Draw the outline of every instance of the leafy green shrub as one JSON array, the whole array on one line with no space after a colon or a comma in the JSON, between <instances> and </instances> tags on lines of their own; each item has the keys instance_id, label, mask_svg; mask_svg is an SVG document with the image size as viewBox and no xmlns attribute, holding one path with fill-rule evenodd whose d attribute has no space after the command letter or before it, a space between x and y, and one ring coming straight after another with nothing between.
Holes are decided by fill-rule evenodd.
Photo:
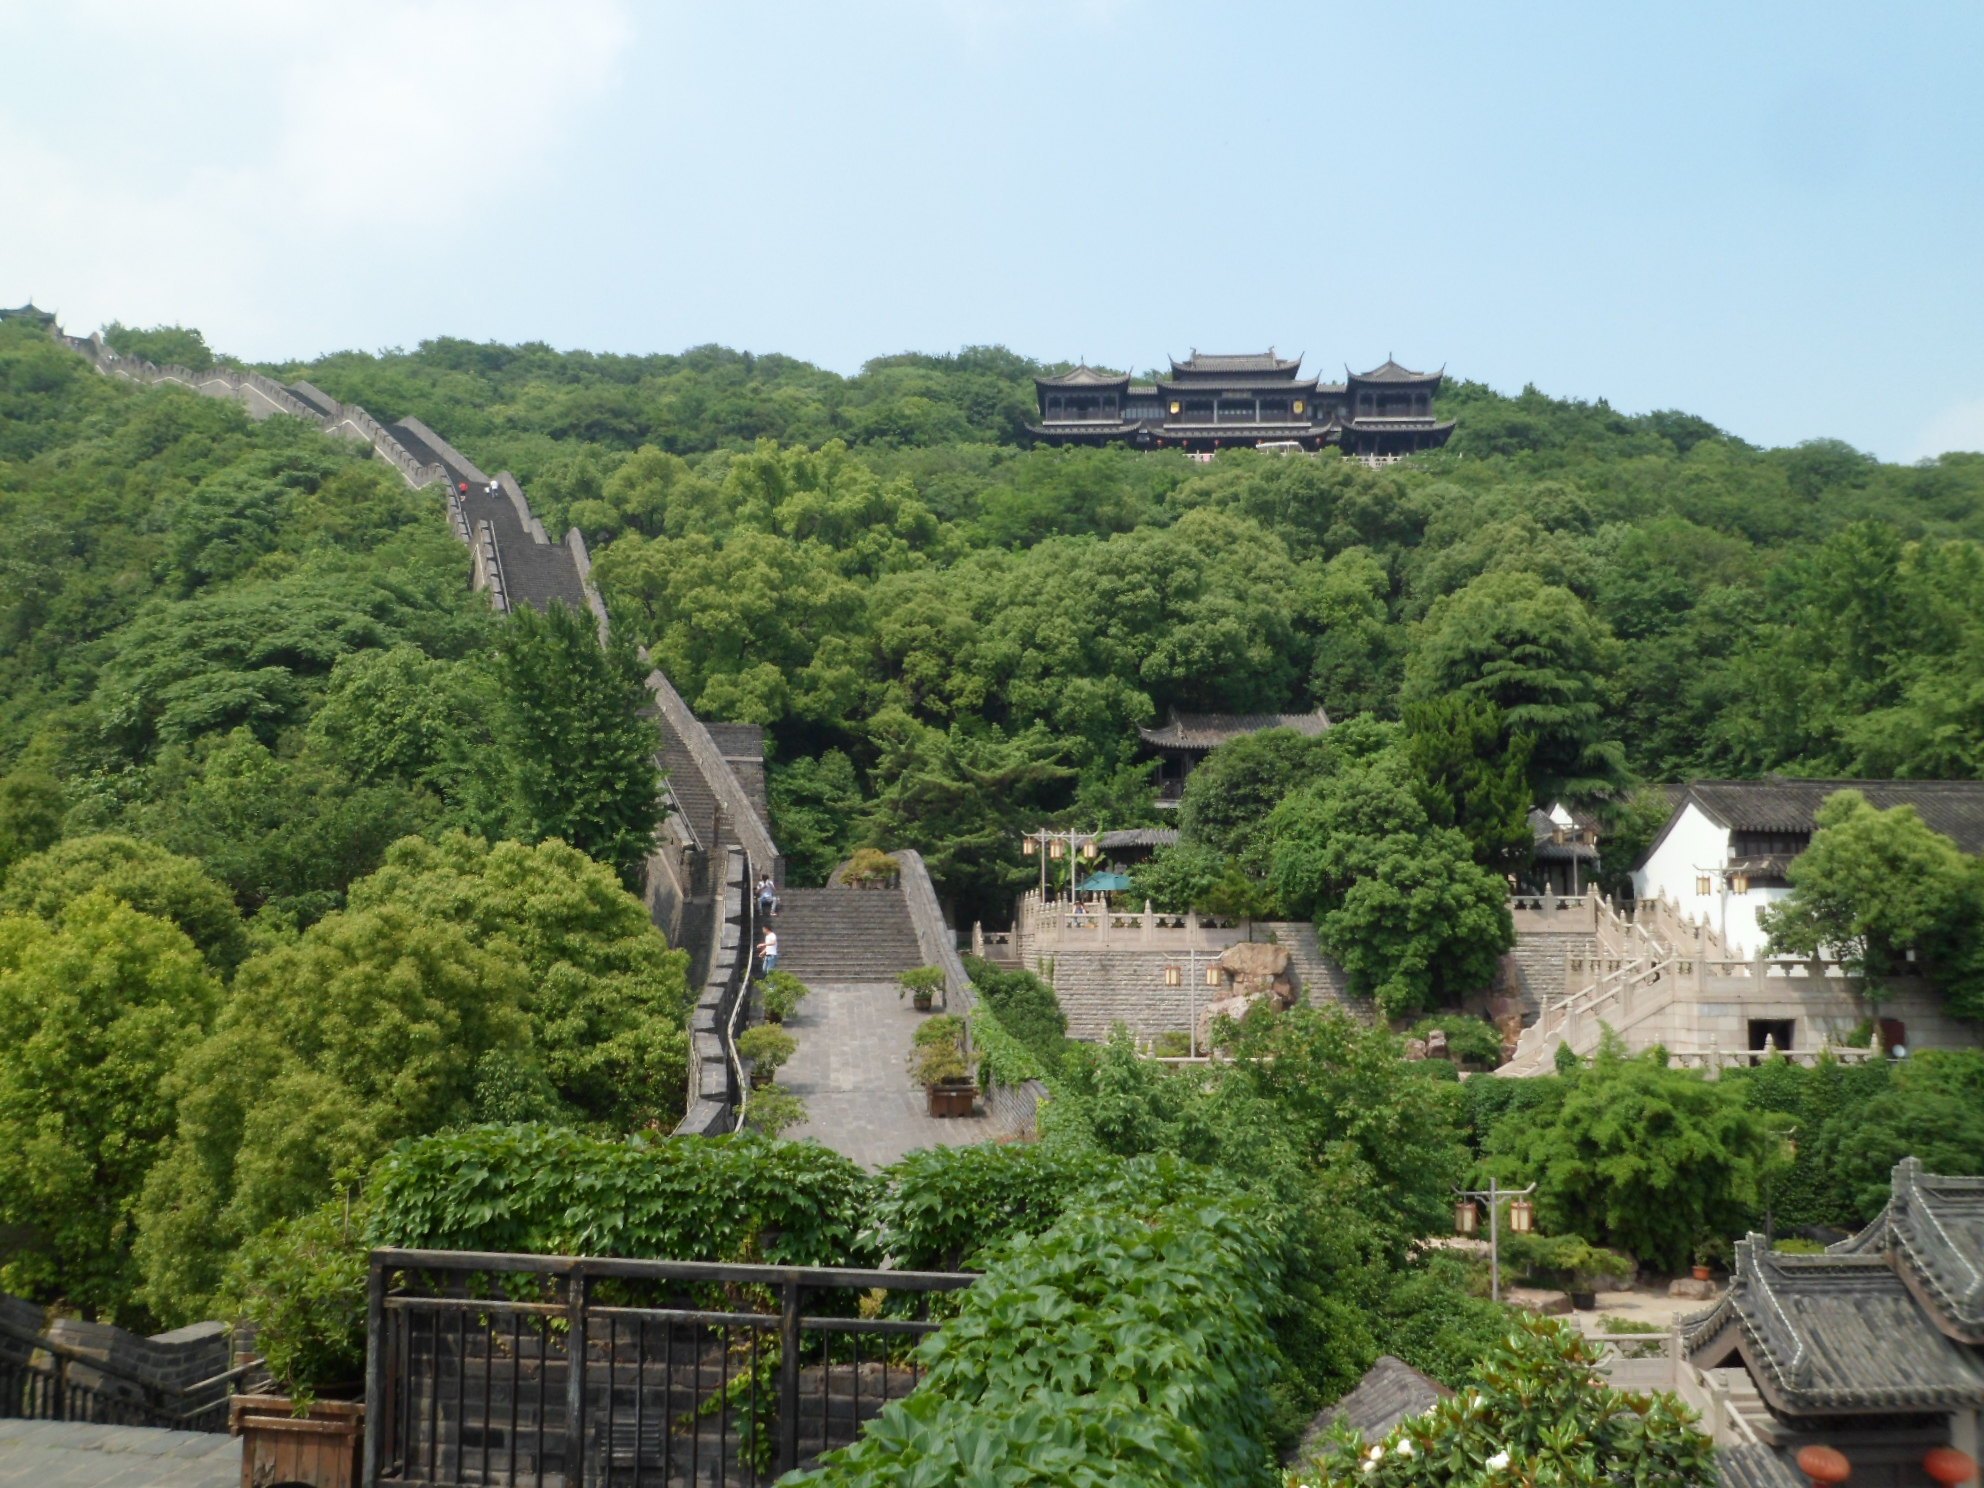
<instances>
[{"instance_id":1,"label":"leafy green shrub","mask_svg":"<svg viewBox=\"0 0 1984 1488\"><path fill-rule=\"evenodd\" d=\"M276 1226L249 1240L235 1255L223 1284L222 1302L233 1319L255 1325L256 1346L273 1377L300 1406L324 1388L352 1389L361 1378L364 1366L368 1261L367 1214L338 1200Z\"/></svg>"},{"instance_id":2,"label":"leafy green shrub","mask_svg":"<svg viewBox=\"0 0 1984 1488\"><path fill-rule=\"evenodd\" d=\"M912 1046L919 1049L937 1044L961 1044L965 1036L966 1020L957 1014L937 1014L919 1023L912 1037Z\"/></svg>"},{"instance_id":3,"label":"leafy green shrub","mask_svg":"<svg viewBox=\"0 0 1984 1488\"><path fill-rule=\"evenodd\" d=\"M946 975L942 969L934 966L921 966L904 971L899 976L899 997L906 995L915 998L919 1006L925 1006L946 989Z\"/></svg>"},{"instance_id":4,"label":"leafy green shrub","mask_svg":"<svg viewBox=\"0 0 1984 1488\"><path fill-rule=\"evenodd\" d=\"M1772 1249L1781 1254L1804 1255L1823 1254L1827 1247L1821 1242L1798 1237L1787 1237L1774 1240Z\"/></svg>"},{"instance_id":5,"label":"leafy green shrub","mask_svg":"<svg viewBox=\"0 0 1984 1488\"><path fill-rule=\"evenodd\" d=\"M775 970L763 979L762 998L766 1016L771 1023L782 1023L793 1014L799 1004L809 993L810 989L792 973L782 970Z\"/></svg>"},{"instance_id":6,"label":"leafy green shrub","mask_svg":"<svg viewBox=\"0 0 1984 1488\"><path fill-rule=\"evenodd\" d=\"M807 1115L803 1101L796 1094L773 1083L752 1093L745 1107L745 1122L750 1129L768 1138L775 1138L788 1129L803 1122Z\"/></svg>"},{"instance_id":7,"label":"leafy green shrub","mask_svg":"<svg viewBox=\"0 0 1984 1488\"><path fill-rule=\"evenodd\" d=\"M382 1244L426 1248L714 1260L754 1259L794 1265L857 1265L867 1256L858 1236L872 1182L853 1162L814 1143L775 1142L762 1136L600 1139L549 1126L477 1126L402 1143L382 1159L371 1180L376 1232Z\"/></svg>"},{"instance_id":8,"label":"leafy green shrub","mask_svg":"<svg viewBox=\"0 0 1984 1488\"><path fill-rule=\"evenodd\" d=\"M774 1025L756 1025L739 1035L736 1044L738 1055L752 1062L754 1075L772 1076L790 1059L797 1049L797 1039L783 1029Z\"/></svg>"},{"instance_id":9,"label":"leafy green shrub","mask_svg":"<svg viewBox=\"0 0 1984 1488\"><path fill-rule=\"evenodd\" d=\"M892 881L900 877L900 864L896 858L873 847L858 848L851 856L841 871L843 882L851 884L878 883Z\"/></svg>"},{"instance_id":10,"label":"leafy green shrub","mask_svg":"<svg viewBox=\"0 0 1984 1488\"><path fill-rule=\"evenodd\" d=\"M909 1060L910 1072L920 1085L931 1086L944 1082L969 1078L976 1068L977 1056L964 1048L965 1024L963 1018L945 1014L945 1024L936 1033L926 1036L919 1030Z\"/></svg>"},{"instance_id":11,"label":"leafy green shrub","mask_svg":"<svg viewBox=\"0 0 1984 1488\"><path fill-rule=\"evenodd\" d=\"M1550 1236L1532 1233L1504 1233L1501 1244L1507 1266L1537 1283L1576 1291L1595 1290L1601 1282L1610 1281L1622 1284L1630 1281L1637 1270L1631 1258L1612 1250L1596 1246L1577 1235Z\"/></svg>"},{"instance_id":12,"label":"leafy green shrub","mask_svg":"<svg viewBox=\"0 0 1984 1488\"><path fill-rule=\"evenodd\" d=\"M979 1078L988 1087L1016 1087L1030 1080L1044 1079L1047 1073L1032 1051L1013 1037L989 1007L982 1005L973 1010L970 1023L974 1047L979 1059Z\"/></svg>"},{"instance_id":13,"label":"leafy green shrub","mask_svg":"<svg viewBox=\"0 0 1984 1488\"><path fill-rule=\"evenodd\" d=\"M1695 1429L1694 1416L1671 1395L1632 1394L1611 1390L1597 1372L1599 1351L1572 1329L1548 1318L1520 1319L1470 1387L1401 1424L1383 1441L1367 1449L1354 1430L1341 1429L1317 1462L1287 1477L1288 1488L1484 1488L1488 1485L1546 1483L1561 1488L1605 1488L1620 1483L1657 1484L1664 1488L1711 1488L1719 1481L1710 1440Z\"/></svg>"},{"instance_id":14,"label":"leafy green shrub","mask_svg":"<svg viewBox=\"0 0 1984 1488\"><path fill-rule=\"evenodd\" d=\"M940 1147L913 1152L882 1173L882 1189L871 1208L873 1245L891 1264L912 1269L954 1269L971 1263L976 1252L1011 1235L1036 1233L1054 1223L1076 1194L1101 1180L1117 1166L1115 1159L1055 1142Z\"/></svg>"},{"instance_id":15,"label":"leafy green shrub","mask_svg":"<svg viewBox=\"0 0 1984 1488\"><path fill-rule=\"evenodd\" d=\"M1171 1058L1188 1057L1192 1051L1192 1036L1185 1032L1173 1030L1157 1034L1152 1040L1151 1047L1153 1055L1160 1058Z\"/></svg>"},{"instance_id":16,"label":"leafy green shrub","mask_svg":"<svg viewBox=\"0 0 1984 1488\"><path fill-rule=\"evenodd\" d=\"M1067 1046L1066 1018L1049 983L1025 970L1005 970L979 958L970 958L965 965L982 1007L989 1009L1009 1036L1030 1051L1047 1076L1058 1072Z\"/></svg>"},{"instance_id":17,"label":"leafy green shrub","mask_svg":"<svg viewBox=\"0 0 1984 1488\"><path fill-rule=\"evenodd\" d=\"M1274 1481L1265 1410L1274 1356L1267 1319L1281 1301L1282 1249L1260 1206L1207 1175L1189 1197L1164 1180L1161 1165L1143 1161L1121 1185L1066 1215L1043 1235L1013 1238L997 1249L983 1278L959 1298L958 1313L918 1349L925 1380L908 1400L888 1404L855 1444L787 1483L832 1488L876 1483L1136 1483L1142 1488L1194 1488L1208 1483L1263 1488Z\"/></svg>"}]
</instances>

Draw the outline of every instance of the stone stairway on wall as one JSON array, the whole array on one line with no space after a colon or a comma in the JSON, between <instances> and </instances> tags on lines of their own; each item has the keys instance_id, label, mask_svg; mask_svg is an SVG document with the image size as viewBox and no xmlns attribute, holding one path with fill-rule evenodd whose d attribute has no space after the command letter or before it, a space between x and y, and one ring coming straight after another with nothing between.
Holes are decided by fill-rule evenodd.
<instances>
[{"instance_id":1,"label":"stone stairway on wall","mask_svg":"<svg viewBox=\"0 0 1984 1488\"><path fill-rule=\"evenodd\" d=\"M1515 995L1520 999L1524 1024L1533 1023L1545 1005L1562 999L1573 989L1567 986L1567 964L1573 957L1588 965L1598 952L1597 936L1587 933L1562 933L1546 931L1518 931L1514 947L1504 961Z\"/></svg>"},{"instance_id":2,"label":"stone stairway on wall","mask_svg":"<svg viewBox=\"0 0 1984 1488\"><path fill-rule=\"evenodd\" d=\"M818 889L786 889L781 898L779 914L769 923L779 936L780 969L792 972L803 981L892 981L902 972L924 964L906 898L900 887L856 888L836 885Z\"/></svg>"},{"instance_id":3,"label":"stone stairway on wall","mask_svg":"<svg viewBox=\"0 0 1984 1488\"><path fill-rule=\"evenodd\" d=\"M1566 952L1563 993L1543 998L1535 1021L1523 1029L1511 1058L1495 1073L1516 1078L1550 1072L1560 1044L1582 1059L1594 1053L1608 1030L1623 1035L1668 1011L1680 980L1676 968L1685 958L1723 956L1721 943L1711 930L1683 916L1664 901L1642 902L1629 922L1601 898L1589 952ZM1536 940L1574 938L1536 936Z\"/></svg>"}]
</instances>

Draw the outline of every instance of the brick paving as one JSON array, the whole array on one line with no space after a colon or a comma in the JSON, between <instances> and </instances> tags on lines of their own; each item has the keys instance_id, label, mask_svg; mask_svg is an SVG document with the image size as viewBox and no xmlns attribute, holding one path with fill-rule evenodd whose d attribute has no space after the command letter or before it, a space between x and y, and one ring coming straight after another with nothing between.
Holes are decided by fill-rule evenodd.
<instances>
[{"instance_id":1,"label":"brick paving","mask_svg":"<svg viewBox=\"0 0 1984 1488\"><path fill-rule=\"evenodd\" d=\"M223 1434L41 1421L0 1420L0 1484L8 1488L237 1488L241 1478L241 1445L239 1439Z\"/></svg>"},{"instance_id":2,"label":"brick paving","mask_svg":"<svg viewBox=\"0 0 1984 1488\"><path fill-rule=\"evenodd\" d=\"M791 1138L817 1140L872 1170L890 1164L911 1150L942 1145L967 1145L1011 1135L1008 1124L979 1110L972 1118L933 1118L927 1115L924 1092L906 1072L914 1031L928 1015L917 1013L894 982L810 982L811 992L787 1026L799 1043L795 1055L779 1073L779 1084L804 1100L808 1120L784 1133Z\"/></svg>"}]
</instances>

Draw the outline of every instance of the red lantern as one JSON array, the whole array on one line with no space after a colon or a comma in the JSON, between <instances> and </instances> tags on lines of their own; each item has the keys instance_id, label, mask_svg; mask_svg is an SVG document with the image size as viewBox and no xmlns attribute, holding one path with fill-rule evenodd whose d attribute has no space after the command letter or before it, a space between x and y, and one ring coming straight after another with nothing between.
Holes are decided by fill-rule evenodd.
<instances>
[{"instance_id":1,"label":"red lantern","mask_svg":"<svg viewBox=\"0 0 1984 1488\"><path fill-rule=\"evenodd\" d=\"M1924 1457L1922 1466L1929 1477L1948 1488L1973 1481L1977 1471L1977 1463L1967 1454L1950 1446L1939 1446L1929 1450Z\"/></svg>"},{"instance_id":2,"label":"red lantern","mask_svg":"<svg viewBox=\"0 0 1984 1488\"><path fill-rule=\"evenodd\" d=\"M1817 1488L1825 1488L1845 1482L1851 1475L1850 1462L1843 1453L1829 1446L1814 1445L1803 1448L1797 1453L1796 1462L1798 1467Z\"/></svg>"}]
</instances>

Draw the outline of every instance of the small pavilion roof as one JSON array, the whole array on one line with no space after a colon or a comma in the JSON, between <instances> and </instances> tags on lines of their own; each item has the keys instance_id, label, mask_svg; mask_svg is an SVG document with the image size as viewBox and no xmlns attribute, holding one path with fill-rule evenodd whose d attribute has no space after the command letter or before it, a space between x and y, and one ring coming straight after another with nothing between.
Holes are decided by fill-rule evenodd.
<instances>
[{"instance_id":1,"label":"small pavilion roof","mask_svg":"<svg viewBox=\"0 0 1984 1488\"><path fill-rule=\"evenodd\" d=\"M1035 381L1039 386L1080 387L1111 387L1128 385L1129 374L1116 375L1084 365L1080 365L1066 373L1048 376L1036 376Z\"/></svg>"},{"instance_id":2,"label":"small pavilion roof","mask_svg":"<svg viewBox=\"0 0 1984 1488\"><path fill-rule=\"evenodd\" d=\"M1101 851L1110 852L1139 848L1156 848L1176 844L1180 837L1179 830L1174 828L1129 828L1102 832L1094 839Z\"/></svg>"},{"instance_id":3,"label":"small pavilion roof","mask_svg":"<svg viewBox=\"0 0 1984 1488\"><path fill-rule=\"evenodd\" d=\"M1348 383L1393 383L1438 382L1444 377L1444 369L1432 373L1410 370L1389 357L1386 361L1370 371L1361 374L1351 373L1346 369Z\"/></svg>"},{"instance_id":4,"label":"small pavilion roof","mask_svg":"<svg viewBox=\"0 0 1984 1488\"><path fill-rule=\"evenodd\" d=\"M1156 387L1163 392L1189 394L1202 392L1231 390L1239 392L1302 395L1314 393L1316 380L1261 374L1222 373L1214 375L1158 380Z\"/></svg>"},{"instance_id":5,"label":"small pavilion roof","mask_svg":"<svg viewBox=\"0 0 1984 1488\"><path fill-rule=\"evenodd\" d=\"M1172 712L1167 723L1159 728L1140 728L1139 733L1145 742L1156 746L1193 751L1207 751L1235 738L1276 728L1290 728L1312 737L1324 733L1331 725L1323 709L1319 708L1309 713L1237 714Z\"/></svg>"},{"instance_id":6,"label":"small pavilion roof","mask_svg":"<svg viewBox=\"0 0 1984 1488\"><path fill-rule=\"evenodd\" d=\"M43 327L51 327L57 322L57 316L53 313L41 309L30 302L19 307L9 308L0 307L0 321L15 319L24 319Z\"/></svg>"}]
</instances>

